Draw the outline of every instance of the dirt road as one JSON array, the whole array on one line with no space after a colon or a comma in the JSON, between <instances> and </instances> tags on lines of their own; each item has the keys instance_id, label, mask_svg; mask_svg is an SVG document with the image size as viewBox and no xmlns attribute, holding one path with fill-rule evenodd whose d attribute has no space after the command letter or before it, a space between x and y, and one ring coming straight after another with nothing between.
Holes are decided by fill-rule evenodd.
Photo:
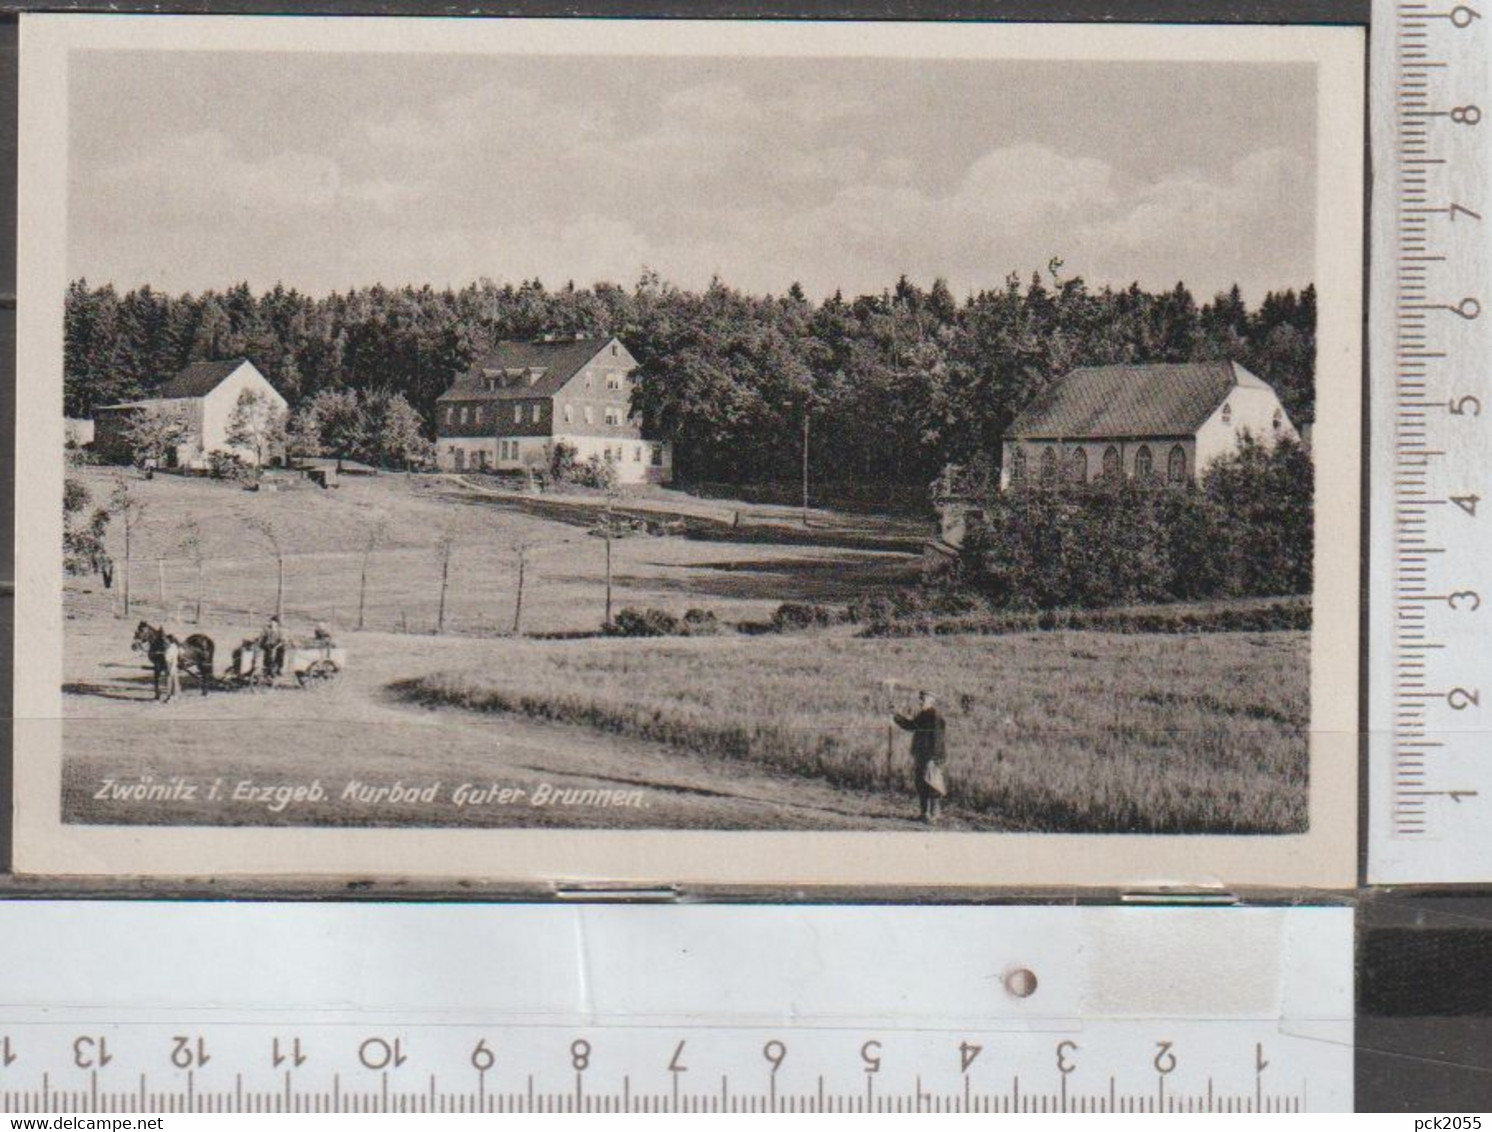
<instances>
[{"instance_id":1,"label":"dirt road","mask_svg":"<svg viewBox=\"0 0 1492 1132\"><path fill-rule=\"evenodd\" d=\"M866 830L919 828L912 797L896 798L839 789L828 784L570 726L462 711L413 707L387 691L393 682L456 662L503 663L503 640L364 633L344 637L352 659L343 678L332 688L216 691L203 698L188 677L181 696L167 705L153 702L149 672L129 647L121 622L72 621L66 637L64 812L68 820L112 824L170 823L174 824L639 828ZM249 635L246 628L218 635L221 642Z\"/></svg>"}]
</instances>

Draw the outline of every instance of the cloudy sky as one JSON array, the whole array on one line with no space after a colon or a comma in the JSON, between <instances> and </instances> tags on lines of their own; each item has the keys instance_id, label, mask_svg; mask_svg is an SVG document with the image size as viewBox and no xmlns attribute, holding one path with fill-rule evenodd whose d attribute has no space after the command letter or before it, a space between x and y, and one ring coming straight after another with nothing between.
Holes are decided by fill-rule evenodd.
<instances>
[{"instance_id":1,"label":"cloudy sky","mask_svg":"<svg viewBox=\"0 0 1492 1132\"><path fill-rule=\"evenodd\" d=\"M72 70L68 271L91 281L184 290L281 281L315 293L373 283L459 284L479 278L633 282L645 266L684 286L702 286L713 274L746 289L779 292L796 279L814 296L882 289L904 273L926 284L941 274L960 295L1043 265L1054 255L1091 281L1163 287L1182 280L1204 297L1237 281L1254 301L1268 289L1310 283L1314 251L1315 73L1311 64L1141 64L895 60L564 58L99 52Z\"/></svg>"}]
</instances>

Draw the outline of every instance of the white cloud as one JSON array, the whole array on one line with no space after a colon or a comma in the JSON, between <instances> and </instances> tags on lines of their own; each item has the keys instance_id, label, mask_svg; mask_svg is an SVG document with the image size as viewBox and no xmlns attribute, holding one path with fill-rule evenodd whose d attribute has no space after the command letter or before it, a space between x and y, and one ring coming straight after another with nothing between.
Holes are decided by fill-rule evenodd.
<instances>
[{"instance_id":1,"label":"white cloud","mask_svg":"<svg viewBox=\"0 0 1492 1132\"><path fill-rule=\"evenodd\" d=\"M142 191L141 204L211 211L246 207L323 209L335 201L341 188L341 172L336 162L322 155L289 151L254 160L242 156L227 137L213 130L171 137L153 149L136 155L102 174L104 184L129 192Z\"/></svg>"},{"instance_id":2,"label":"white cloud","mask_svg":"<svg viewBox=\"0 0 1492 1132\"><path fill-rule=\"evenodd\" d=\"M685 286L702 286L714 272L745 289L779 291L796 278L817 294L885 287L903 272L925 281L942 274L959 290L997 285L1007 271L1037 268L1055 254L1092 281L1164 286L1182 278L1203 293L1232 281L1282 287L1307 281L1314 226L1311 164L1293 150L1262 145L1216 167L1135 173L1121 155L1076 148L1065 130L1048 130L1049 144L1008 141L969 151L884 128L886 113L847 84L790 83L768 90L723 79L627 98L625 105L531 88L510 75L327 133L321 149L306 134L276 151L277 132L259 120L185 134L115 152L127 154L80 180L76 208L93 224L85 245L95 260L117 244L120 261L164 262L163 249L212 247L214 261L187 258L171 274L211 273L195 285L217 285L256 269L313 290L365 282L456 282L477 277L631 281L644 264ZM131 212L148 219L136 234L106 234Z\"/></svg>"},{"instance_id":3,"label":"white cloud","mask_svg":"<svg viewBox=\"0 0 1492 1132\"><path fill-rule=\"evenodd\" d=\"M244 156L225 135L212 130L176 136L101 173L101 183L132 209L146 209L159 216L207 216L270 213L289 219L309 213L326 214L345 204L372 208L386 214L414 204L429 194L429 181L378 177L359 181L346 176L339 162L326 155L289 150L256 158Z\"/></svg>"},{"instance_id":4,"label":"white cloud","mask_svg":"<svg viewBox=\"0 0 1492 1132\"><path fill-rule=\"evenodd\" d=\"M1209 241L1254 230L1259 224L1285 220L1303 208L1309 216L1314 205L1309 189L1310 171L1300 159L1280 149L1267 149L1243 157L1220 179L1191 170L1139 188L1128 210L1097 228L1106 239L1122 247L1142 247L1163 239L1174 244L1194 237Z\"/></svg>"},{"instance_id":5,"label":"white cloud","mask_svg":"<svg viewBox=\"0 0 1492 1132\"><path fill-rule=\"evenodd\" d=\"M349 201L370 205L381 213L391 214L401 209L414 207L432 195L435 190L434 183L427 180L416 181L399 181L387 178L379 178L346 186L342 195Z\"/></svg>"}]
</instances>

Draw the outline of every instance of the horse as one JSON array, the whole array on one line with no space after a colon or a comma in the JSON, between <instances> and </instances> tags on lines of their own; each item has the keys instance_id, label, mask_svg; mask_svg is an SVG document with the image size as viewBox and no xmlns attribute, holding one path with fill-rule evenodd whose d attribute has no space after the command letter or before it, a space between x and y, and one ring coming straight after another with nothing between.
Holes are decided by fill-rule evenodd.
<instances>
[{"instance_id":1,"label":"horse","mask_svg":"<svg viewBox=\"0 0 1492 1132\"><path fill-rule=\"evenodd\" d=\"M210 683L214 680L213 670L215 646L211 638L201 634L194 634L181 641L161 627L153 627L143 620L138 623L132 644L132 650L146 652L152 664L156 699L168 702L180 688L179 673L185 671L196 676L203 696L207 695ZM162 696L161 677L166 679L165 696Z\"/></svg>"}]
</instances>

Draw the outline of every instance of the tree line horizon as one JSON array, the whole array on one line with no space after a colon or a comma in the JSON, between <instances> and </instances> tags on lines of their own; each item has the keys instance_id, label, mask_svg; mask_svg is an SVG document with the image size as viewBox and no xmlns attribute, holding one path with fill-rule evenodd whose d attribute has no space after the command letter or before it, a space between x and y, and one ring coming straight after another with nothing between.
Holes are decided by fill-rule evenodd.
<instances>
[{"instance_id":1,"label":"tree line horizon","mask_svg":"<svg viewBox=\"0 0 1492 1132\"><path fill-rule=\"evenodd\" d=\"M948 465L995 467L1002 433L1025 403L1067 372L1082 365L1234 360L1271 383L1297 427L1314 422L1316 288L1272 290L1251 308L1236 285L1200 304L1182 282L1167 290L1101 287L1047 269L956 299L941 277L925 288L904 277L879 293L811 301L796 283L781 295L749 293L715 280L703 290L683 290L646 271L632 288L606 283L550 290L537 279L515 284L484 281L457 288L371 286L315 297L278 284L257 294L246 284L176 296L142 286L126 292L76 279L67 288L64 316L64 412L86 418L100 405L145 398L190 362L246 356L296 409L329 390L377 400L401 395L419 414L427 437L434 437L435 400L497 341L616 335L638 359L632 407L648 436L673 441L676 474L685 482L764 483L793 481L800 470L806 418L811 472L817 481L926 485Z\"/></svg>"}]
</instances>

